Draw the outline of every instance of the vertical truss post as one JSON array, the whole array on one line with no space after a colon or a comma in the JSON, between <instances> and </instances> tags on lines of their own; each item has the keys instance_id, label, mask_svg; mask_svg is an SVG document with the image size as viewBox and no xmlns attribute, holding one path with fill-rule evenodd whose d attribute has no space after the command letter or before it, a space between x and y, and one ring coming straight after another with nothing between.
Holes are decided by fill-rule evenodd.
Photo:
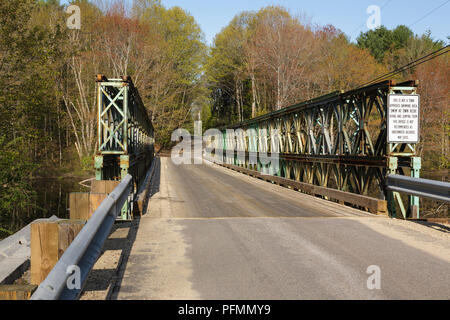
<instances>
[{"instance_id":1,"label":"vertical truss post","mask_svg":"<svg viewBox=\"0 0 450 320\"><path fill-rule=\"evenodd\" d=\"M130 157L127 155L121 155L120 158L121 179L122 180L124 180L126 176L130 173L131 175L130 168ZM121 216L122 220L131 220L131 218L132 210L128 210L129 205L129 201L126 201L123 208L122 207ZM133 189L135 184L133 181L133 182ZM133 177L133 180L137 178ZM136 190L133 190L133 194L134 192Z\"/></svg>"},{"instance_id":2,"label":"vertical truss post","mask_svg":"<svg viewBox=\"0 0 450 320\"><path fill-rule=\"evenodd\" d=\"M390 215L392 218L396 218L397 216L396 208L395 203L395 193L391 191L387 190L387 195L386 199L388 203L388 208ZM388 175L395 174L397 173L398 165L398 158L396 157L389 157L388 160L388 166L387 171Z\"/></svg>"},{"instance_id":3,"label":"vertical truss post","mask_svg":"<svg viewBox=\"0 0 450 320\"><path fill-rule=\"evenodd\" d=\"M420 217L420 202L419 197L415 196L409 196L410 216L411 218L415 219L419 219ZM420 178L420 172L422 164L421 163L421 158L419 157L413 157L411 160L411 177L416 178Z\"/></svg>"},{"instance_id":4,"label":"vertical truss post","mask_svg":"<svg viewBox=\"0 0 450 320\"><path fill-rule=\"evenodd\" d=\"M125 152L131 153L135 150L130 150L133 148L129 148L129 138L133 138L129 136L130 121L130 117L129 119L130 109L133 106L129 106L129 91L130 87L127 85L123 87L123 119L124 123L123 132L123 145ZM121 178L124 179L124 176Z\"/></svg>"}]
</instances>

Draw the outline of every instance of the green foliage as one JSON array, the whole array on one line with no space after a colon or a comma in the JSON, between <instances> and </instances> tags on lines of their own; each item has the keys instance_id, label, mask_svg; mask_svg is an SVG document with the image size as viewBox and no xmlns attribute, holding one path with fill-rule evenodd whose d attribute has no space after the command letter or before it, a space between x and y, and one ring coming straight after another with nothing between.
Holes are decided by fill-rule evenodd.
<instances>
[{"instance_id":1,"label":"green foliage","mask_svg":"<svg viewBox=\"0 0 450 320\"><path fill-rule=\"evenodd\" d=\"M9 228L17 223L16 219L18 214L33 205L36 194L32 187L32 176L37 167L30 159L26 157L27 153L26 146L23 138L18 138L12 141L3 135L0 135L0 154L1 152L0 162L0 225Z\"/></svg>"},{"instance_id":2,"label":"green foliage","mask_svg":"<svg viewBox=\"0 0 450 320\"><path fill-rule=\"evenodd\" d=\"M13 232L11 231L0 227L0 240L1 240L13 234Z\"/></svg>"},{"instance_id":3,"label":"green foliage","mask_svg":"<svg viewBox=\"0 0 450 320\"><path fill-rule=\"evenodd\" d=\"M143 96L144 104L151 110L153 123L156 130L156 142L163 146L170 145L171 134L174 130L191 122L190 108L194 101L203 99L207 96L202 75L207 49L204 40L204 36L198 24L192 16L179 7L165 8L160 1L142 0L135 2L133 9L133 16L137 18L141 27L150 31L142 39L144 50L140 57L148 52L149 58L145 65L145 69L139 69L142 75L138 87ZM130 72L130 76L134 77L134 72Z\"/></svg>"},{"instance_id":4,"label":"green foliage","mask_svg":"<svg viewBox=\"0 0 450 320\"><path fill-rule=\"evenodd\" d=\"M393 68L399 67L402 63L406 64L418 58L443 47L443 41L435 41L431 36L430 30L421 36L416 35L407 27L403 25L399 25L394 30L389 30L383 25L375 30L370 30L365 33L361 33L357 40L358 47L369 50L373 57L380 63L384 63Z\"/></svg>"},{"instance_id":5,"label":"green foliage","mask_svg":"<svg viewBox=\"0 0 450 320\"><path fill-rule=\"evenodd\" d=\"M406 26L402 25L398 25L392 32L392 38L393 44L395 49L398 49L406 47L409 41L414 37L414 33Z\"/></svg>"},{"instance_id":6,"label":"green foliage","mask_svg":"<svg viewBox=\"0 0 450 320\"><path fill-rule=\"evenodd\" d=\"M276 6L268 6L256 12L243 12L237 15L215 38L205 67L208 87L210 91L212 117L217 126L227 123L240 121L336 90L349 89L369 80L383 70L374 60L366 50L360 49L350 43L343 33L331 26L316 28L291 15L286 9Z\"/></svg>"},{"instance_id":7,"label":"green foliage","mask_svg":"<svg viewBox=\"0 0 450 320\"><path fill-rule=\"evenodd\" d=\"M380 63L382 63L386 52L391 48L392 44L394 44L394 37L392 32L385 27L382 26L374 30L370 30L365 33L361 33L357 40L357 45L361 48L368 49L374 58ZM398 39L401 41L401 37Z\"/></svg>"},{"instance_id":8,"label":"green foliage","mask_svg":"<svg viewBox=\"0 0 450 320\"><path fill-rule=\"evenodd\" d=\"M54 141L56 131L52 121L57 113L55 92L54 77L55 69L59 66L57 62L60 51L60 41L62 34L59 28L54 26L50 28L40 25L36 25L33 18L39 17L39 10L59 5L54 1L42 2L27 0L0 1L0 71L2 75L0 82L0 153L0 226L10 230L14 230L19 227L24 213L28 214L34 210L36 195L32 182L37 170L48 158L54 147L51 142Z\"/></svg>"},{"instance_id":9,"label":"green foliage","mask_svg":"<svg viewBox=\"0 0 450 320\"><path fill-rule=\"evenodd\" d=\"M92 156L86 156L81 159L81 166L82 170L91 171L94 165L94 160Z\"/></svg>"}]
</instances>

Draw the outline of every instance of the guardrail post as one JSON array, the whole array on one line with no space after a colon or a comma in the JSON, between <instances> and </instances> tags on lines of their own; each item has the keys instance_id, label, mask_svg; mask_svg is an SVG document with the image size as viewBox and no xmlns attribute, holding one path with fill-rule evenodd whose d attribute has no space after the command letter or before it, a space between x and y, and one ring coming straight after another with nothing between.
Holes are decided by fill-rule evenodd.
<instances>
[{"instance_id":1,"label":"guardrail post","mask_svg":"<svg viewBox=\"0 0 450 320\"><path fill-rule=\"evenodd\" d=\"M70 219L73 220L88 221L96 210L105 199L107 198L108 194L106 193L70 193L69 197L69 201Z\"/></svg>"},{"instance_id":2,"label":"guardrail post","mask_svg":"<svg viewBox=\"0 0 450 320\"><path fill-rule=\"evenodd\" d=\"M113 192L116 187L120 184L120 181L100 180L93 180L91 184L91 194L108 194L108 195Z\"/></svg>"},{"instance_id":3,"label":"guardrail post","mask_svg":"<svg viewBox=\"0 0 450 320\"><path fill-rule=\"evenodd\" d=\"M415 219L419 219L420 217L420 198L416 196L409 196L410 216L410 218ZM419 157L413 157L411 160L411 177L414 178L420 178L420 171L422 166L421 163L421 158Z\"/></svg>"},{"instance_id":4,"label":"guardrail post","mask_svg":"<svg viewBox=\"0 0 450 320\"><path fill-rule=\"evenodd\" d=\"M70 245L77 235L85 225L85 221L78 221L61 220L53 222L45 222L39 221L31 224L30 237L31 235L31 284L38 285L44 280L53 268L65 251Z\"/></svg>"},{"instance_id":5,"label":"guardrail post","mask_svg":"<svg viewBox=\"0 0 450 320\"><path fill-rule=\"evenodd\" d=\"M69 201L70 219L75 220L88 221L92 216L97 209L110 193L112 193L116 187L120 184L120 181L98 180L93 180L91 184L91 192L87 193L70 193L69 197Z\"/></svg>"},{"instance_id":6,"label":"guardrail post","mask_svg":"<svg viewBox=\"0 0 450 320\"><path fill-rule=\"evenodd\" d=\"M52 261L43 259L41 252L47 252L47 256L53 257L58 256L57 262L51 269L47 276L40 284L36 292L32 295L31 300L74 300L78 298L90 272L98 258L101 254L103 246L110 233L115 220L120 211L120 209L126 201L132 191L132 176L128 174L125 178L106 200L102 203L88 222L81 228L79 234L74 232L72 237L67 242L61 241L61 236L59 232L48 233L41 229L39 225L35 226L32 230L32 267L33 265L33 250L37 256L35 265L41 270L42 260L48 266ZM80 288L70 288L66 285L70 279L70 271L77 265L79 269L80 281ZM72 242L64 251L60 250L61 244ZM53 250L42 250L43 246L48 247ZM41 236L45 236L45 238L41 240Z\"/></svg>"}]
</instances>

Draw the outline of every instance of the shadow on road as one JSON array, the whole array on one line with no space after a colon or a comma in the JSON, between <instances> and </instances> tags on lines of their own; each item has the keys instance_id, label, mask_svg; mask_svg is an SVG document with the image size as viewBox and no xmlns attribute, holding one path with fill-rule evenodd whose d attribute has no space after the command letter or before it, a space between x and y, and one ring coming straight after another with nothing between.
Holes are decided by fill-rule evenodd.
<instances>
[{"instance_id":1,"label":"shadow on road","mask_svg":"<svg viewBox=\"0 0 450 320\"><path fill-rule=\"evenodd\" d=\"M140 222L140 218L136 218L131 224L127 239L123 242L122 253L118 267L116 275L113 279L113 282L109 290L107 295L106 300L117 300L121 287L124 274L126 269L133 245L136 239L137 234ZM144 202L143 211L145 216L146 212L147 213L149 201L153 196L159 192L160 188L161 166L160 158L156 156L155 160L155 170L149 187L150 189Z\"/></svg>"},{"instance_id":2,"label":"shadow on road","mask_svg":"<svg viewBox=\"0 0 450 320\"><path fill-rule=\"evenodd\" d=\"M134 220L129 222L119 222L114 225L110 238L105 243L103 253L99 260L90 274L86 285L83 291L83 295L85 295L86 299L93 300L105 299L105 296L100 294L100 292L106 292L106 300L117 300L122 283L123 276L127 266L131 251L135 242L141 219L139 216L135 216ZM155 160L155 170L149 187L150 189L144 202L143 213L147 212L149 200L160 191L160 160L158 156ZM117 264L109 260L117 260L113 253L118 254L120 251L120 257Z\"/></svg>"},{"instance_id":3,"label":"shadow on road","mask_svg":"<svg viewBox=\"0 0 450 320\"><path fill-rule=\"evenodd\" d=\"M428 222L418 221L414 221L414 222L423 226L431 228L438 231L446 233L450 233L450 227L447 225L442 224L438 223Z\"/></svg>"}]
</instances>

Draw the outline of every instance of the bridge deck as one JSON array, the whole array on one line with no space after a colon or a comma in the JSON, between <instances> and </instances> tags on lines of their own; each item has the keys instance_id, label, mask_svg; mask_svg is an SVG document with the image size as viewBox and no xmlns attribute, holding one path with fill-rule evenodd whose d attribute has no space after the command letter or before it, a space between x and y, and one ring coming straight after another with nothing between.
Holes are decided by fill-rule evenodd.
<instances>
[{"instance_id":1,"label":"bridge deck","mask_svg":"<svg viewBox=\"0 0 450 320\"><path fill-rule=\"evenodd\" d=\"M125 299L418 299L450 299L450 234L448 229L434 230L432 226L372 216L366 213L309 196L210 164L198 166L175 166L169 158L162 158L157 168L147 213L138 223L135 238L130 245L129 255L124 261L110 298ZM381 267L381 290L369 290L367 268L372 265Z\"/></svg>"}]
</instances>

